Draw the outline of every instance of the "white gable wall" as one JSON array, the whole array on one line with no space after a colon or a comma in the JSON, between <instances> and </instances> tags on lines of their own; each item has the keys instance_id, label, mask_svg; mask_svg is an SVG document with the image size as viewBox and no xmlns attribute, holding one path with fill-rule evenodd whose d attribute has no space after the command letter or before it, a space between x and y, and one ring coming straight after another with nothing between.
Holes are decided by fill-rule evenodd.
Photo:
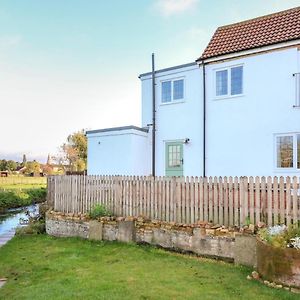
<instances>
[{"instance_id":1,"label":"white gable wall","mask_svg":"<svg viewBox=\"0 0 300 300\"><path fill-rule=\"evenodd\" d=\"M275 168L275 134L300 132L300 108L292 108L295 103L295 80L292 74L300 71L300 55L296 48L289 49L251 56L224 62L206 65L207 100L206 163L207 175L219 176L232 175L236 176L251 175L292 175L299 174L299 171L284 172ZM215 69L243 64L244 68L244 95L239 97L216 99L215 94Z\"/></svg>"},{"instance_id":2,"label":"white gable wall","mask_svg":"<svg viewBox=\"0 0 300 300\"><path fill-rule=\"evenodd\" d=\"M163 72L156 73L156 175L161 176L165 176L165 143L171 141L182 141L186 138L190 139L189 143L184 145L183 150L184 162L183 167L184 171L184 175L188 175L201 176L203 171L203 116L202 85L202 70L196 65L184 67ZM161 101L161 82L168 80L179 79L184 78L184 100L172 103L164 104ZM141 78L142 82L142 127L152 123L152 83L151 74Z\"/></svg>"}]
</instances>

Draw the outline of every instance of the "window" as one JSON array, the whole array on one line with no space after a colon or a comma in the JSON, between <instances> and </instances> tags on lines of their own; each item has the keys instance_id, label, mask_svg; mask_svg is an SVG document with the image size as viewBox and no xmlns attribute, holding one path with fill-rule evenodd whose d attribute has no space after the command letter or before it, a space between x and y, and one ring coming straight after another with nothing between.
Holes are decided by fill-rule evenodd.
<instances>
[{"instance_id":1,"label":"window","mask_svg":"<svg viewBox=\"0 0 300 300\"><path fill-rule=\"evenodd\" d=\"M222 70L224 71L217 71L216 76L216 95L219 96L227 95L228 93L228 71L226 70Z\"/></svg>"},{"instance_id":2,"label":"window","mask_svg":"<svg viewBox=\"0 0 300 300\"><path fill-rule=\"evenodd\" d=\"M279 168L288 168L292 169L293 168L300 169L300 134L293 134L289 135L281 135L276 137L276 167Z\"/></svg>"},{"instance_id":3,"label":"window","mask_svg":"<svg viewBox=\"0 0 300 300\"><path fill-rule=\"evenodd\" d=\"M238 67L233 67L226 69L218 71L216 71L216 96L220 97L221 96L232 96L239 95L243 93L243 66L236 66Z\"/></svg>"},{"instance_id":4,"label":"window","mask_svg":"<svg viewBox=\"0 0 300 300\"><path fill-rule=\"evenodd\" d=\"M298 134L297 137L297 169L300 169L300 134Z\"/></svg>"},{"instance_id":5,"label":"window","mask_svg":"<svg viewBox=\"0 0 300 300\"><path fill-rule=\"evenodd\" d=\"M179 145L169 145L168 148L168 166L171 167L179 167L181 164L181 146Z\"/></svg>"},{"instance_id":6,"label":"window","mask_svg":"<svg viewBox=\"0 0 300 300\"><path fill-rule=\"evenodd\" d=\"M167 82L162 82L162 101L163 103L170 102L171 100L171 82L169 81L165 81Z\"/></svg>"},{"instance_id":7,"label":"window","mask_svg":"<svg viewBox=\"0 0 300 300\"><path fill-rule=\"evenodd\" d=\"M292 75L295 77L295 103L294 107L300 107L300 73L296 73Z\"/></svg>"},{"instance_id":8,"label":"window","mask_svg":"<svg viewBox=\"0 0 300 300\"><path fill-rule=\"evenodd\" d=\"M174 80L166 81L162 82L161 89L162 87L162 103L169 103L173 101L182 100L183 100L184 96L184 80L182 79L177 79L179 80Z\"/></svg>"}]
</instances>

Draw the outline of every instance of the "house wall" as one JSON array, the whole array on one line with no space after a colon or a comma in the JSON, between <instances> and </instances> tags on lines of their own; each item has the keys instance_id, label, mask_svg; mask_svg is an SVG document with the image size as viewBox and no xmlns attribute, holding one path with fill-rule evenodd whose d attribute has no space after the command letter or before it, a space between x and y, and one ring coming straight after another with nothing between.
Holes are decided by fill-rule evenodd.
<instances>
[{"instance_id":1,"label":"house wall","mask_svg":"<svg viewBox=\"0 0 300 300\"><path fill-rule=\"evenodd\" d=\"M299 170L285 171L275 169L275 134L300 132L300 108L292 108L295 103L295 80L292 73L300 72L300 55L296 48L283 50L217 63L206 65L207 99L207 122L206 165L207 175L225 176L231 175L235 176L266 175L300 175ZM215 98L215 70L223 67L234 66L242 63L244 67L244 96L219 99Z\"/></svg>"},{"instance_id":2,"label":"house wall","mask_svg":"<svg viewBox=\"0 0 300 300\"><path fill-rule=\"evenodd\" d=\"M190 139L189 143L184 145L183 149L184 165L183 164L184 175L188 175L201 176L203 167L202 161L203 137L203 112L202 89L202 70L196 64L156 73L156 175L161 176L165 175L165 143L171 141L182 141L186 138ZM184 101L175 103L161 104L161 81L170 80L177 78L184 78ZM141 77L142 87L142 127L152 123L152 82L151 75Z\"/></svg>"},{"instance_id":3,"label":"house wall","mask_svg":"<svg viewBox=\"0 0 300 300\"><path fill-rule=\"evenodd\" d=\"M150 163L148 158L150 154L150 148L149 144L148 133L132 129L128 130L120 130L88 134L87 133L88 143L88 175L150 175Z\"/></svg>"},{"instance_id":4,"label":"house wall","mask_svg":"<svg viewBox=\"0 0 300 300\"><path fill-rule=\"evenodd\" d=\"M295 78L291 75L300 71L300 52L297 47L260 54L251 55L206 65L206 176L300 176L300 171L295 169L291 170L276 169L275 134L300 133L300 109L292 107L295 103ZM172 141L182 141L186 138L190 139L189 143L183 145L184 171L184 176L203 176L203 87L202 68L194 64L190 64L156 72L156 176L165 176L165 143ZM89 136L88 157L88 174L98 174L149 175L151 171L151 148L152 139L151 135L152 111L152 81L151 74L141 75L142 97L142 127L149 127L149 133L139 132L118 132ZM215 99L215 70L222 68L243 64L244 68L243 91L243 96ZM184 87L185 93L184 102L161 104L161 85L162 81L175 79L184 78L185 82ZM98 144L101 138L102 144Z\"/></svg>"}]
</instances>

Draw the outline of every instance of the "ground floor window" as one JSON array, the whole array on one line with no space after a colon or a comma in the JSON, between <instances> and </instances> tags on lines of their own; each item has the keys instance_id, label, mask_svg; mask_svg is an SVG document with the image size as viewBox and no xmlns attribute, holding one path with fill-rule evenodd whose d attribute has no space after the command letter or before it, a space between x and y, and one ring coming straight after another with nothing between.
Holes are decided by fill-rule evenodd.
<instances>
[{"instance_id":1,"label":"ground floor window","mask_svg":"<svg viewBox=\"0 0 300 300\"><path fill-rule=\"evenodd\" d=\"M276 138L276 166L277 168L300 169L300 133L298 134L293 134L277 135Z\"/></svg>"}]
</instances>

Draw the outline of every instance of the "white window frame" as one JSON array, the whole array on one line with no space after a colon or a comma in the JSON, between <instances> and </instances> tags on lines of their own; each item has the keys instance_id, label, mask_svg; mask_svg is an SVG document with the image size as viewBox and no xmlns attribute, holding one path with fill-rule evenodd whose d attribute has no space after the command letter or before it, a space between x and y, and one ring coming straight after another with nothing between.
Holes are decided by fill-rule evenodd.
<instances>
[{"instance_id":1,"label":"white window frame","mask_svg":"<svg viewBox=\"0 0 300 300\"><path fill-rule=\"evenodd\" d=\"M176 78L161 80L160 83L160 104L163 105L167 105L179 103L185 102L186 85L186 81L184 77L180 77ZM174 100L173 97L173 91L174 81L178 81L179 80L183 80L183 98ZM163 102L162 99L162 83L165 82L171 82L171 101L167 102Z\"/></svg>"},{"instance_id":2,"label":"white window frame","mask_svg":"<svg viewBox=\"0 0 300 300\"><path fill-rule=\"evenodd\" d=\"M300 169L297 168L297 159L300 160L300 156L298 159L297 146L297 136L300 135L300 132L294 132L292 133L287 133L275 134L274 137L274 168L276 172L300 172ZM293 137L293 167L289 168L283 168L277 167L277 137Z\"/></svg>"},{"instance_id":3,"label":"white window frame","mask_svg":"<svg viewBox=\"0 0 300 300\"><path fill-rule=\"evenodd\" d=\"M244 84L245 72L244 64L239 64L237 65L232 65L216 69L214 69L214 95L216 100L223 99L240 97L244 96L245 86ZM241 67L243 68L242 87L242 93L233 95L231 93L231 68ZM216 90L217 84L216 86L217 80L217 72L222 71L224 71L227 70L227 80L228 78L227 85L227 94L225 95L217 95L217 88Z\"/></svg>"}]
</instances>

